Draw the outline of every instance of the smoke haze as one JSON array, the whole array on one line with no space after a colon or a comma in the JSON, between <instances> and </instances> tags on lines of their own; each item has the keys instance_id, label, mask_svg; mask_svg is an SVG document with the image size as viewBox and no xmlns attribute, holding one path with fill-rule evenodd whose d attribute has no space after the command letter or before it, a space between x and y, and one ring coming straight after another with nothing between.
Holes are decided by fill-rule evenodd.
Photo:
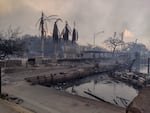
<instances>
[{"instance_id":1,"label":"smoke haze","mask_svg":"<svg viewBox=\"0 0 150 113\"><path fill-rule=\"evenodd\" d=\"M60 16L64 21L63 23L59 23L60 31L65 24L65 20L67 20L69 24L73 27L73 22L76 21L76 26L79 32L79 42L82 44L93 44L93 37L94 33L105 30L105 32L96 36L96 45L103 45L104 40L113 35L114 31L120 33L125 30L132 34L130 37L126 36L124 40L127 41L133 41L138 39L138 41L143 43L150 47L149 45L150 41L149 36L150 38L150 6L149 8L150 0L0 0L0 30L5 30L11 25L15 27L19 26L25 35L26 34L39 35L39 30L35 27L36 21L40 18L42 10L46 15L51 15L56 14ZM52 22L49 26L49 35L52 31L53 25Z\"/></svg>"}]
</instances>

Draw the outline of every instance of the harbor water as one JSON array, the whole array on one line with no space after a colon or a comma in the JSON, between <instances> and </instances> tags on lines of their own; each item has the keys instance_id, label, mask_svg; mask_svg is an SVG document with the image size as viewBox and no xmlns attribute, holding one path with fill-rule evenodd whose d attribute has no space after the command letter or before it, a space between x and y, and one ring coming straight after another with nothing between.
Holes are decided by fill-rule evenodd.
<instances>
[{"instance_id":1,"label":"harbor water","mask_svg":"<svg viewBox=\"0 0 150 113\"><path fill-rule=\"evenodd\" d=\"M132 100L138 95L138 90L135 89L131 86L122 82L115 80L111 78L106 74L102 74L100 75L96 75L88 77L81 79L80 79L67 83L60 84L60 88L58 84L57 87L57 88L63 90L72 94L77 95L84 97L85 97L99 101L100 99L105 101L106 102L114 104L118 106L125 107L127 107Z\"/></svg>"},{"instance_id":2,"label":"harbor water","mask_svg":"<svg viewBox=\"0 0 150 113\"><path fill-rule=\"evenodd\" d=\"M93 99L99 101L99 100L103 100L106 102L119 106L124 107L124 108L128 106L131 102L138 94L138 89L136 89L132 86L126 83L120 82L122 81L115 80L107 75L108 74L99 74L101 75L96 75L87 77L82 79L74 80L70 82L66 83L62 83L58 85L57 84L57 89L60 89L75 95L77 95L88 98ZM141 66L140 68L140 72L145 73L147 73L147 67L145 66Z\"/></svg>"}]
</instances>

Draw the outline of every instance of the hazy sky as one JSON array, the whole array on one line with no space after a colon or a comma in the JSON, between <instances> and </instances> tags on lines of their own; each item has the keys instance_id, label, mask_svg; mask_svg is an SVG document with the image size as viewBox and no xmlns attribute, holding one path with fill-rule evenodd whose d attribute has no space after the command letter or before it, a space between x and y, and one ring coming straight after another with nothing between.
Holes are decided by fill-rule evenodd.
<instances>
[{"instance_id":1,"label":"hazy sky","mask_svg":"<svg viewBox=\"0 0 150 113\"><path fill-rule=\"evenodd\" d=\"M10 25L13 27L20 27L24 34L40 35L38 29L35 25L36 21L40 18L42 10L47 16L55 14L59 15L64 21L63 23L57 23L61 31L66 19L72 27L75 20L77 28L79 32L79 42L82 44L93 44L93 36L94 32L98 32L104 30L106 33L100 34L96 37L96 45L103 45L103 41L109 37L113 35L113 32L120 32L125 31L125 41L134 41L137 37L138 42L142 42L146 44L146 45L150 47L150 9L149 4L150 6L150 0L0 0L0 30L6 30ZM51 33L53 27L52 22L49 26L49 33Z\"/></svg>"}]
</instances>

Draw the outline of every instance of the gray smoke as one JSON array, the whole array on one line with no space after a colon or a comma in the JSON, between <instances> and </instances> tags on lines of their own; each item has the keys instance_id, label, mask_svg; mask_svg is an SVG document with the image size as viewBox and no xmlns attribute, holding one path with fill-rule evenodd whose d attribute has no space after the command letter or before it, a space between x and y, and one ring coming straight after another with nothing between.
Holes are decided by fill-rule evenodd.
<instances>
[{"instance_id":1,"label":"gray smoke","mask_svg":"<svg viewBox=\"0 0 150 113\"><path fill-rule=\"evenodd\" d=\"M40 16L41 11L44 11L47 15L56 14L63 18L64 20L64 24L61 23L57 26L60 26L60 30L61 30L65 23L65 20L68 20L68 22L73 28L73 22L76 21L76 26L79 32L79 41L84 44L88 43L93 44L93 36L94 32L98 32L103 30L106 32L103 34L99 34L96 38L96 44L99 45L103 45L103 41L109 37L113 35L113 32L121 32L125 30L126 29L133 33L134 37L130 39L124 39L127 41L134 41L137 37L139 41L144 43L148 45L150 40L149 38L150 34L150 22L149 24L150 16L150 10L149 6L150 2L149 0L37 0L32 0L32 2L29 0L25 0L21 2L20 0L13 0L17 3L11 2L10 5L12 4L15 7L16 7L17 4L17 8L13 8L12 8L11 12L3 14L0 17L0 24L1 28L0 29L6 29L9 25L16 26L20 26L24 34L39 34L37 29L35 28L35 24L38 19ZM52 25L50 24L48 29L52 31ZM7 0L8 4L11 0Z\"/></svg>"}]
</instances>

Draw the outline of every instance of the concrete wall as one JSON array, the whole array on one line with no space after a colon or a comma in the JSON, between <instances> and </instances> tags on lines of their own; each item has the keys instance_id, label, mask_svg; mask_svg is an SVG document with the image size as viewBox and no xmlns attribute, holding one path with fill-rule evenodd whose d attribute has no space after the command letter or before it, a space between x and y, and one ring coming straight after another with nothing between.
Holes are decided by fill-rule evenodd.
<instances>
[{"instance_id":1,"label":"concrete wall","mask_svg":"<svg viewBox=\"0 0 150 113\"><path fill-rule=\"evenodd\" d=\"M7 60L3 61L0 61L0 66L3 67L18 67L22 66L22 61L20 60Z\"/></svg>"}]
</instances>

